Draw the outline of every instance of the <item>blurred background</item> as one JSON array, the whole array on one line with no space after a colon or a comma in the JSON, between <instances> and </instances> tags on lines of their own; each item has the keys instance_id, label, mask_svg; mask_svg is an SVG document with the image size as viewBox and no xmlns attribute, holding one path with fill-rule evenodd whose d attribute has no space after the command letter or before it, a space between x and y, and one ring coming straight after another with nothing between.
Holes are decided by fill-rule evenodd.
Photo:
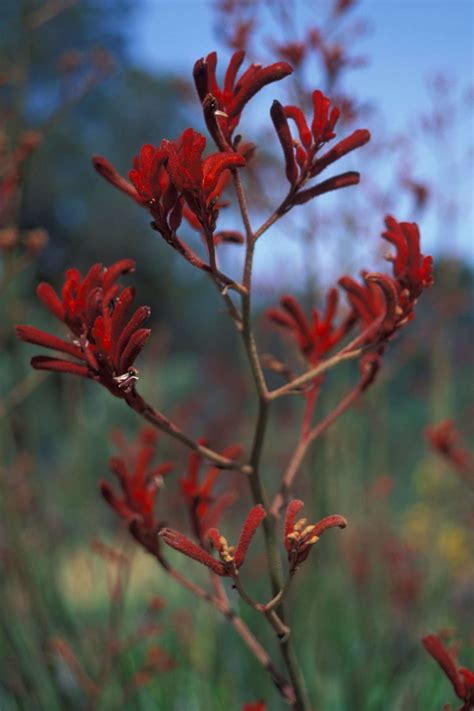
<instances>
[{"instance_id":1,"label":"blurred background","mask_svg":"<svg viewBox=\"0 0 474 711\"><path fill-rule=\"evenodd\" d=\"M421 226L423 252L435 260L435 286L420 299L416 319L392 343L377 381L358 404L319 439L305 461L296 488L311 519L337 512L347 517L350 527L324 539L292 591L293 633L310 692L321 710L437 709L452 699L451 687L420 646L421 635L441 631L462 642L461 663L473 668L474 565L472 443L474 412L472 379L474 231L473 168L473 5L470 1L270 0L142 0L2 0L0 11L0 591L0 709L182 709L238 711L244 702L265 697L269 709L283 708L271 685L223 621L172 583L130 540L98 494L97 481L108 476L108 457L115 452L110 433L119 428L133 440L142 425L135 414L93 383L30 371L29 360L39 349L15 341L14 324L28 323L62 335L35 297L36 283L45 279L60 289L65 269L130 257L136 260L137 303L151 305L153 337L140 360L140 391L194 437L208 436L216 450L237 441L249 448L256 400L240 343L208 280L183 262L149 226L149 215L93 173L91 155L105 155L125 176L142 144L177 137L187 125L205 131L192 80L193 61L217 48L220 76L235 48L245 48L250 62L289 61L296 69L292 78L266 88L249 105L239 131L258 148L247 174L252 222L259 225L286 193L282 160L268 113L273 98L307 107L312 89L321 88L342 110L339 137L361 126L372 130L372 143L344 159L347 167L362 172L361 186L329 195L284 218L259 243L255 272L255 320L260 348L283 359L292 350L266 320L265 311L288 291L308 306L323 306L325 290L344 272L355 276L361 269L384 270L383 216L388 212ZM265 482L273 492L296 443L302 402L285 398L274 409L265 456ZM173 459L178 464L159 495L159 515L166 523L187 530L177 482L186 471L188 453L162 435L157 460ZM357 366L349 364L331 373L318 405L319 419L355 384ZM224 472L218 486L236 490L242 503L227 514L222 529L232 539L250 503L244 483ZM463 460L455 459L426 428L453 419ZM257 541L246 575L258 600L269 594L257 574L262 564L261 541ZM243 247L231 244L219 248L225 272L239 276ZM278 659L270 634L231 592L236 607ZM220 227L241 229L231 190L228 207L221 212ZM176 557L175 564L206 585L202 570ZM189 242L199 250L198 238L189 232Z\"/></svg>"}]
</instances>

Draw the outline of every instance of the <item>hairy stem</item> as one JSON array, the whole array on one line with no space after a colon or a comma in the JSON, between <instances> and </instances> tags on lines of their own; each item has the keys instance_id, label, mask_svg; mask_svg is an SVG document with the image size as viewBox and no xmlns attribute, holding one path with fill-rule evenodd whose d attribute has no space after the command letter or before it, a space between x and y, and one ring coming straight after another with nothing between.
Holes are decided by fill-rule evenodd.
<instances>
[{"instance_id":1,"label":"hairy stem","mask_svg":"<svg viewBox=\"0 0 474 711\"><path fill-rule=\"evenodd\" d=\"M178 583L202 600L210 604L230 622L244 643L263 668L270 676L275 686L286 701L293 705L295 701L295 696L292 688L276 668L265 650L244 622L231 607L224 589L220 586L219 595L214 596L193 582L176 570L160 555L155 555L158 561L163 569Z\"/></svg>"}]
</instances>

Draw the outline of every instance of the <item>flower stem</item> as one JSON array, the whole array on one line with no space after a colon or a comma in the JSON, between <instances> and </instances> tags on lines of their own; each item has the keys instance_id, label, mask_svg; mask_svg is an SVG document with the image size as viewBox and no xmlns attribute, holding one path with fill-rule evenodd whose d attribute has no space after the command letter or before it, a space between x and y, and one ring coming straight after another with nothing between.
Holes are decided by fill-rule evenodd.
<instances>
[{"instance_id":1,"label":"flower stem","mask_svg":"<svg viewBox=\"0 0 474 711\"><path fill-rule=\"evenodd\" d=\"M260 465L268 421L270 398L253 334L251 320L251 287L253 260L256 238L252 231L245 194L239 173L234 169L233 174L235 187L246 235L246 250L242 283L246 290L242 297L242 335L258 396L258 411L252 448L249 463L252 472L248 479L254 503L262 505L268 513L269 509L267 498L260 473ZM294 690L295 698L292 708L296 711L308 711L310 707L303 678L293 648L285 618L284 609L281 605L277 615L285 630L285 634L281 640L281 650ZM283 586L281 562L275 529L275 520L273 516L267 516L263 521L263 527L271 586L273 596L277 595Z\"/></svg>"},{"instance_id":2,"label":"flower stem","mask_svg":"<svg viewBox=\"0 0 474 711\"><path fill-rule=\"evenodd\" d=\"M200 444L186 435L171 421L145 401L142 396L135 391L131 391L125 398L127 403L135 412L148 421L158 429L184 444L194 451L199 452L202 456L223 469L238 470L244 473L248 474L252 471L249 467L219 454L213 450Z\"/></svg>"}]
</instances>

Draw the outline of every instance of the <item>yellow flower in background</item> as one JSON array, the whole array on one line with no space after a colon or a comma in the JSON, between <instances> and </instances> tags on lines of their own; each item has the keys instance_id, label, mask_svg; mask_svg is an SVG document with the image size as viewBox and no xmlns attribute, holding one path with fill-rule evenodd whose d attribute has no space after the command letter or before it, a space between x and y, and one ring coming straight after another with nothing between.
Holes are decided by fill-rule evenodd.
<instances>
[{"instance_id":1,"label":"yellow flower in background","mask_svg":"<svg viewBox=\"0 0 474 711\"><path fill-rule=\"evenodd\" d=\"M414 479L415 489L419 496L424 496L441 492L450 487L451 477L446 475L446 470L431 458L428 460L423 461L414 474Z\"/></svg>"},{"instance_id":2,"label":"yellow flower in background","mask_svg":"<svg viewBox=\"0 0 474 711\"><path fill-rule=\"evenodd\" d=\"M447 523L442 526L436 541L436 548L440 555L455 569L461 568L474 559L472 533L457 524L451 524Z\"/></svg>"},{"instance_id":3,"label":"yellow flower in background","mask_svg":"<svg viewBox=\"0 0 474 711\"><path fill-rule=\"evenodd\" d=\"M406 511L404 517L403 529L412 546L419 549L425 549L432 545L432 535L433 517L429 507L423 503L418 503Z\"/></svg>"}]
</instances>

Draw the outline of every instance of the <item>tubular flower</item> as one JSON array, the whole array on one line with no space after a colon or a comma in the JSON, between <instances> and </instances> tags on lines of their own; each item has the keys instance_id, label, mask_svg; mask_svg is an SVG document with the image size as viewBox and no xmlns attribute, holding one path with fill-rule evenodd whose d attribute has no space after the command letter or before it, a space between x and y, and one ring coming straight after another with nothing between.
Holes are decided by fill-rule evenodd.
<instances>
[{"instance_id":1,"label":"tubular flower","mask_svg":"<svg viewBox=\"0 0 474 711\"><path fill-rule=\"evenodd\" d=\"M21 340L48 348L70 357L75 360L45 356L35 356L31 362L33 368L75 374L98 381L118 397L125 397L133 388L139 372L134 366L134 362L149 338L150 330L142 327L150 314L150 307L144 306L137 309L132 316L128 316L134 297L134 289L130 287L125 288L116 283L119 277L134 270L136 263L132 260L122 260L107 268L100 264L93 265L83 279L77 269L67 270L61 298L48 283L40 283L37 288L38 297L57 319L65 324L73 335L73 340L64 340L27 325L17 326L17 335Z\"/></svg>"},{"instance_id":2,"label":"tubular flower","mask_svg":"<svg viewBox=\"0 0 474 711\"><path fill-rule=\"evenodd\" d=\"M202 539L206 531L213 526L217 525L223 510L231 504L235 498L234 493L228 491L217 497L213 494L213 489L222 469L217 467L210 467L201 483L198 479L203 460L202 456L197 452L192 452L189 457L187 475L179 480L179 484L190 514L192 525L197 537ZM220 453L231 460L237 458L243 449L238 445L231 445ZM200 439L198 443L207 446L208 442L204 439Z\"/></svg>"},{"instance_id":3,"label":"tubular flower","mask_svg":"<svg viewBox=\"0 0 474 711\"><path fill-rule=\"evenodd\" d=\"M423 289L433 285L432 268L432 258L423 256L420 251L418 226L413 223L399 223L392 217L388 216L384 219L388 230L381 235L396 246L397 254L388 258L393 264L393 278L382 274L362 272L365 284L362 286L349 277L343 276L338 282L346 290L350 303L365 328L379 318L382 319L379 326L370 337L371 342L387 339L399 328L414 317L414 309L417 300Z\"/></svg>"},{"instance_id":4,"label":"tubular flower","mask_svg":"<svg viewBox=\"0 0 474 711\"><path fill-rule=\"evenodd\" d=\"M269 309L266 314L274 323L286 329L291 331L303 356L311 365L315 365L338 343L343 339L353 325L355 318L352 314L337 327L334 322L336 316L339 298L337 290L333 288L327 292L325 312L321 313L318 309L312 309L312 323L309 322L299 303L293 296L287 295L280 298L281 309Z\"/></svg>"},{"instance_id":5,"label":"tubular flower","mask_svg":"<svg viewBox=\"0 0 474 711\"><path fill-rule=\"evenodd\" d=\"M258 527L267 514L261 505L256 505L249 513L243 525L237 546L229 546L227 541L216 528L210 529L207 534L213 546L218 553L220 560L216 559L204 549L179 532L169 528L162 529L158 535L170 546L211 569L216 574L222 576L235 576L238 570L243 564L252 539Z\"/></svg>"},{"instance_id":6,"label":"tubular flower","mask_svg":"<svg viewBox=\"0 0 474 711\"><path fill-rule=\"evenodd\" d=\"M429 287L433 284L432 265L432 256L422 256L420 249L420 236L419 229L416 223L398 222L391 216L386 216L385 221L387 229L382 233L382 237L393 244L396 249L396 256L387 258L393 263L394 276L399 285L401 297L404 303L411 307L425 288Z\"/></svg>"},{"instance_id":7,"label":"tubular flower","mask_svg":"<svg viewBox=\"0 0 474 711\"><path fill-rule=\"evenodd\" d=\"M230 151L211 154L203 160L202 155L206 145L205 137L191 128L187 128L177 141L163 140L158 148L148 143L142 147L138 156L134 157L133 168L129 173L129 181L122 177L105 158L98 156L93 157L93 163L97 171L110 183L130 196L141 205L148 208L154 219L153 226L170 244L179 250L181 245L175 234L184 216L192 226L201 225L203 229L214 231L218 213L218 199L228 179L228 169L242 167L247 163L242 154Z\"/></svg>"},{"instance_id":8,"label":"tubular flower","mask_svg":"<svg viewBox=\"0 0 474 711\"><path fill-rule=\"evenodd\" d=\"M474 672L462 667L458 668L455 660L451 654L444 646L439 636L435 635L429 635L422 638L422 643L426 650L435 660L439 665L451 683L455 693L460 700L464 702L458 711L472 711L474 708Z\"/></svg>"},{"instance_id":9,"label":"tubular flower","mask_svg":"<svg viewBox=\"0 0 474 711\"><path fill-rule=\"evenodd\" d=\"M163 140L158 148L149 143L142 146L139 155L133 158L133 168L129 173L130 180L125 179L106 159L100 156L93 156L93 164L98 173L114 186L131 197L140 205L148 208L154 220L153 226L167 241L171 241L182 220L183 206L183 201L175 187L171 182L165 166L168 158L167 148L170 142Z\"/></svg>"},{"instance_id":10,"label":"tubular flower","mask_svg":"<svg viewBox=\"0 0 474 711\"><path fill-rule=\"evenodd\" d=\"M304 502L300 500L292 500L287 507L284 526L284 544L288 554L288 558L291 572L293 572L305 561L309 554L312 546L318 541L320 536L327 530L334 527L345 528L347 524L346 519L339 515L335 515L327 516L317 523L312 525L307 525L307 518L302 518L295 522L296 516L304 505Z\"/></svg>"},{"instance_id":11,"label":"tubular flower","mask_svg":"<svg viewBox=\"0 0 474 711\"><path fill-rule=\"evenodd\" d=\"M152 461L156 453L156 447L158 439L158 433L150 427L146 427L141 430L136 445L132 447L123 447L120 456L112 457L109 463L109 468L117 478L121 492L121 496L117 495L111 485L105 481L100 482L101 492L105 500L130 527L136 538L148 549L152 552L156 551L157 541L156 535L160 525L155 516L155 502L158 491L162 485L164 476L170 473L175 466L173 462L166 461L157 466L152 466Z\"/></svg>"},{"instance_id":12,"label":"tubular flower","mask_svg":"<svg viewBox=\"0 0 474 711\"><path fill-rule=\"evenodd\" d=\"M349 276L344 276L339 279L340 286L345 290L355 318L359 320L363 337L363 343L367 345L372 344L377 346L375 350L362 355L360 363L364 382L364 390L373 383L381 365L381 358L389 340L397 329L405 322L400 317L398 302L398 291L396 282L390 277L383 274L362 272L363 283L361 285Z\"/></svg>"},{"instance_id":13,"label":"tubular flower","mask_svg":"<svg viewBox=\"0 0 474 711\"><path fill-rule=\"evenodd\" d=\"M232 135L240 120L241 114L248 101L266 85L278 81L291 74L293 70L291 66L285 62L278 62L263 68L260 64L251 64L237 80L237 74L245 57L244 50L238 50L232 56L225 74L223 89L220 88L216 78L217 55L215 51L196 61L193 70L193 74L197 92L203 106L205 119L209 130L216 143L221 150L228 150L231 146Z\"/></svg>"},{"instance_id":14,"label":"tubular flower","mask_svg":"<svg viewBox=\"0 0 474 711\"><path fill-rule=\"evenodd\" d=\"M226 177L224 172L231 168L243 167L247 163L242 155L230 151L211 154L202 161L202 156L206 143L206 137L190 128L185 130L177 143L169 142L167 147L168 155L167 169L174 186L184 198L189 208L199 221L203 228L212 231L214 230L218 214L216 203L225 184Z\"/></svg>"},{"instance_id":15,"label":"tubular flower","mask_svg":"<svg viewBox=\"0 0 474 711\"><path fill-rule=\"evenodd\" d=\"M370 140L370 132L364 129L355 130L351 135L340 141L322 156L316 157L322 147L336 136L334 130L339 117L339 108L333 107L330 111L330 101L321 91L315 90L312 95L314 111L311 126L309 126L302 110L295 106L283 106L275 100L271 108L270 114L284 155L287 178L292 187L291 205L302 204L322 193L359 183L360 175L356 172L349 172L335 176L311 188L304 190L300 189L308 180L317 176L327 167L350 152L362 146ZM290 130L289 118L296 124L299 140L293 138Z\"/></svg>"}]
</instances>

